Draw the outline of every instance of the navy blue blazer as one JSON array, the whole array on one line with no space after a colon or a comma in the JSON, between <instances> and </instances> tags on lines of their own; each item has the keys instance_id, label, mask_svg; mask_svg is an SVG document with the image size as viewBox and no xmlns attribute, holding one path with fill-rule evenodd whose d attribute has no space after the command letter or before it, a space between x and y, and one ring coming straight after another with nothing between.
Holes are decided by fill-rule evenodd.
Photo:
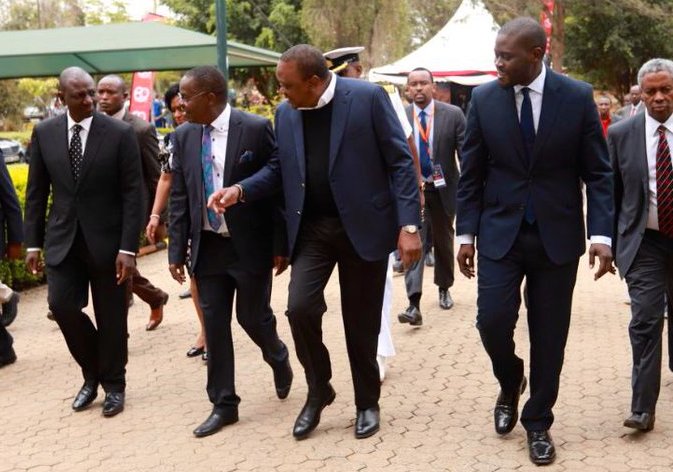
<instances>
[{"instance_id":1,"label":"navy blue blazer","mask_svg":"<svg viewBox=\"0 0 673 472\"><path fill-rule=\"evenodd\" d=\"M388 96L383 88L360 80L333 77L337 80L334 98L330 132L329 175L330 186L343 226L358 255L365 260L373 261L385 258L396 246L400 226L420 224L420 196L411 154L403 132ZM241 182L247 201L259 199L282 186L284 192L289 248L292 256L301 221L305 196L306 161L301 111L294 109L286 102L278 107L275 120L278 154L260 172Z\"/></svg>"},{"instance_id":2,"label":"navy blue blazer","mask_svg":"<svg viewBox=\"0 0 673 472\"><path fill-rule=\"evenodd\" d=\"M607 149L590 85L547 70L540 119L531 162L527 162L516 109L513 87L502 88L496 81L477 87L473 92L467 119L467 127L462 156L457 198L457 234L477 234L477 247L482 255L497 260L506 255L512 246L519 231L528 199L530 195L541 239L549 258L557 264L569 263L585 251L582 181L586 184L588 235L612 237L613 231L612 175Z\"/></svg>"}]
</instances>

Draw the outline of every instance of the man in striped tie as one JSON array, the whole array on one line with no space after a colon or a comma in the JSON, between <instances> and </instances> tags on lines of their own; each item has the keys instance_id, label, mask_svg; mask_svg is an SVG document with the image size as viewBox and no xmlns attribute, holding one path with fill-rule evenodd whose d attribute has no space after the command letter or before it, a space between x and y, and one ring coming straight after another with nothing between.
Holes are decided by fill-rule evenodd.
<instances>
[{"instance_id":1,"label":"man in striped tie","mask_svg":"<svg viewBox=\"0 0 673 472\"><path fill-rule=\"evenodd\" d=\"M656 404L660 388L662 331L664 316L666 287L671 283L673 271L673 169L669 144L673 141L673 61L653 58L641 67L638 78L646 111L621 122L610 128L608 142L614 171L616 263L622 277L626 278L631 300L632 319L629 328L633 357L631 414L624 422L624 426L648 432L654 427Z\"/></svg>"}]
</instances>

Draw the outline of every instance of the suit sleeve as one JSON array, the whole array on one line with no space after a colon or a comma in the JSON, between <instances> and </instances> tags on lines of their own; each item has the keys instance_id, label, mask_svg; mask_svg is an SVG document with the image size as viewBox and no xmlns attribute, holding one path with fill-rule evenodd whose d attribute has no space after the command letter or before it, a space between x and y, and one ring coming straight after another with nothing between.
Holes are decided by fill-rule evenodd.
<instances>
[{"instance_id":1,"label":"suit sleeve","mask_svg":"<svg viewBox=\"0 0 673 472\"><path fill-rule=\"evenodd\" d=\"M142 185L142 171L140 161L140 153L135 131L129 126L121 133L119 150L122 205L122 213L123 217L120 250L137 253L139 244L139 236L143 221L143 203L140 198Z\"/></svg>"},{"instance_id":2,"label":"suit sleeve","mask_svg":"<svg viewBox=\"0 0 673 472\"><path fill-rule=\"evenodd\" d=\"M273 252L274 256L278 256L287 257L289 252L284 203L283 193L279 189L271 198L272 211L273 217ZM262 142L264 155L270 160L277 157L278 152L275 137L270 120L266 120L260 138L260 142Z\"/></svg>"},{"instance_id":3,"label":"suit sleeve","mask_svg":"<svg viewBox=\"0 0 673 472\"><path fill-rule=\"evenodd\" d=\"M51 186L51 180L42 156L41 147L40 134L37 127L33 131L31 139L30 156L30 162L26 195L25 218L25 245L29 248L42 248L44 244L47 204Z\"/></svg>"},{"instance_id":4,"label":"suit sleeve","mask_svg":"<svg viewBox=\"0 0 673 472\"><path fill-rule=\"evenodd\" d=\"M282 191L282 181L281 168L277 146L272 127L269 124L265 129L264 143L273 144L269 150L270 156L265 166L251 176L238 183L244 188L244 197L246 201L254 201L268 197L273 196ZM280 127L279 123L283 120L279 108L275 115L276 131Z\"/></svg>"},{"instance_id":5,"label":"suit sleeve","mask_svg":"<svg viewBox=\"0 0 673 472\"><path fill-rule=\"evenodd\" d=\"M171 164L171 174L172 178L170 191L169 208L169 215L170 215L168 232L169 236L169 242L168 255L170 264L184 265L186 257L190 226L190 220L189 203L187 193L187 188L184 175L183 164L182 166L184 151L183 138L186 133L180 134L176 131L173 136L174 142L173 152Z\"/></svg>"},{"instance_id":6,"label":"suit sleeve","mask_svg":"<svg viewBox=\"0 0 673 472\"><path fill-rule=\"evenodd\" d=\"M461 161L462 151L465 139L466 123L466 119L464 115L460 109L455 109L455 126L454 131L455 147L459 165Z\"/></svg>"},{"instance_id":7,"label":"suit sleeve","mask_svg":"<svg viewBox=\"0 0 673 472\"><path fill-rule=\"evenodd\" d=\"M617 253L616 249L618 236L619 234L617 229L623 196L623 183L619 161L617 146L614 135L610 133L608 135L608 149L612 167L613 183L613 205L614 209L612 245L615 264L618 264L617 259Z\"/></svg>"},{"instance_id":8,"label":"suit sleeve","mask_svg":"<svg viewBox=\"0 0 673 472\"><path fill-rule=\"evenodd\" d=\"M401 126L387 93L380 87L375 87L372 99L372 114L371 119L380 150L391 178L393 195L397 208L398 226L413 225L420 226L420 197L417 178L412 156Z\"/></svg>"},{"instance_id":9,"label":"suit sleeve","mask_svg":"<svg viewBox=\"0 0 673 472\"><path fill-rule=\"evenodd\" d=\"M143 175L148 192L148 210L152 208L158 182L160 176L159 151L159 147L154 126L148 126L139 137L139 141L143 166Z\"/></svg>"},{"instance_id":10,"label":"suit sleeve","mask_svg":"<svg viewBox=\"0 0 673 472\"><path fill-rule=\"evenodd\" d=\"M581 176L586 185L587 193L587 226L588 236L603 236L613 238L614 213L613 198L613 174L608 153L607 145L604 137L597 109L593 100L593 94L590 86L587 90L585 99L584 128L581 146L580 164Z\"/></svg>"},{"instance_id":11,"label":"suit sleeve","mask_svg":"<svg viewBox=\"0 0 673 472\"><path fill-rule=\"evenodd\" d=\"M483 137L480 120L477 94L473 94L472 102L468 111L462 151L459 152L461 173L459 178L457 191L456 235L477 235L479 231L479 224L483 202L483 195L489 151Z\"/></svg>"},{"instance_id":12,"label":"suit sleeve","mask_svg":"<svg viewBox=\"0 0 673 472\"><path fill-rule=\"evenodd\" d=\"M6 231L6 241L9 243L21 243L23 240L23 225L21 209L14 186L3 158L0 151L0 204L4 218L5 227L1 230Z\"/></svg>"}]
</instances>

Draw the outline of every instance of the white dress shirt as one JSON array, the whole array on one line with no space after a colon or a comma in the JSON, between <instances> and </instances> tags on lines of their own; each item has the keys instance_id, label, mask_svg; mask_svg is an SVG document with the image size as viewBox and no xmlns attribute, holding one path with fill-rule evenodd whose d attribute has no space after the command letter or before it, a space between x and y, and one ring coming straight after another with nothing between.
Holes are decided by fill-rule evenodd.
<instances>
[{"instance_id":1,"label":"white dress shirt","mask_svg":"<svg viewBox=\"0 0 673 472\"><path fill-rule=\"evenodd\" d=\"M312 110L319 109L325 106L330 103L334 96L337 78L337 77L333 72L329 71L330 77L331 75L330 81L327 87L321 96L318 100L316 106L312 107L298 107L297 110Z\"/></svg>"},{"instance_id":2,"label":"white dress shirt","mask_svg":"<svg viewBox=\"0 0 673 472\"><path fill-rule=\"evenodd\" d=\"M422 109L414 103L413 108L414 115L416 118L417 116L420 124L420 113L421 111L425 112L426 128L429 122L430 126L428 140L428 151L432 162L433 161L432 148L434 133L434 110L435 112L434 100L431 100L426 107ZM418 127L416 125L416 120L414 117L414 139L418 149L420 150L420 144L421 138Z\"/></svg>"},{"instance_id":3,"label":"white dress shirt","mask_svg":"<svg viewBox=\"0 0 673 472\"><path fill-rule=\"evenodd\" d=\"M210 124L213 128L210 133L211 139L211 146L213 169L212 175L213 181L213 191L216 192L224 187L224 173L228 136L231 114L231 107L227 104L221 114ZM207 199L206 201L205 190L202 194L204 199L203 204L203 230L214 231L208 220L207 213ZM220 226L216 232L225 235L230 235L225 221L223 215L217 215L221 222Z\"/></svg>"},{"instance_id":4,"label":"white dress shirt","mask_svg":"<svg viewBox=\"0 0 673 472\"><path fill-rule=\"evenodd\" d=\"M546 68L543 64L540 74L527 86L521 85L514 85L515 101L518 117L520 121L523 98L522 89L528 86L533 116L534 126L537 134L541 113L544 89L544 85L546 77ZM611 246L611 238L605 236L595 235L590 235L590 243L599 243ZM457 244L474 244L474 234L464 234L462 235L456 235Z\"/></svg>"},{"instance_id":5,"label":"white dress shirt","mask_svg":"<svg viewBox=\"0 0 673 472\"><path fill-rule=\"evenodd\" d=\"M661 124L666 128L665 134L670 148L673 143L673 114L665 123L661 123L652 117L646 111L645 116L645 133L648 174L649 205L647 221L647 228L659 231L658 220L657 193L656 170L656 156L659 140L659 135L657 130Z\"/></svg>"}]
</instances>

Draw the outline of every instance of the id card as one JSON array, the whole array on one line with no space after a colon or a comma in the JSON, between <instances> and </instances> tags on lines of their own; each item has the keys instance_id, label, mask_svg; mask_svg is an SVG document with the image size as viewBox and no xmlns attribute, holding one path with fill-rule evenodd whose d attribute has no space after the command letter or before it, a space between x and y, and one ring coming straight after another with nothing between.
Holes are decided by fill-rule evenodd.
<instances>
[{"instance_id":1,"label":"id card","mask_svg":"<svg viewBox=\"0 0 673 472\"><path fill-rule=\"evenodd\" d=\"M441 166L438 164L433 165L433 170L432 177L435 188L441 188L446 187L446 183Z\"/></svg>"}]
</instances>

